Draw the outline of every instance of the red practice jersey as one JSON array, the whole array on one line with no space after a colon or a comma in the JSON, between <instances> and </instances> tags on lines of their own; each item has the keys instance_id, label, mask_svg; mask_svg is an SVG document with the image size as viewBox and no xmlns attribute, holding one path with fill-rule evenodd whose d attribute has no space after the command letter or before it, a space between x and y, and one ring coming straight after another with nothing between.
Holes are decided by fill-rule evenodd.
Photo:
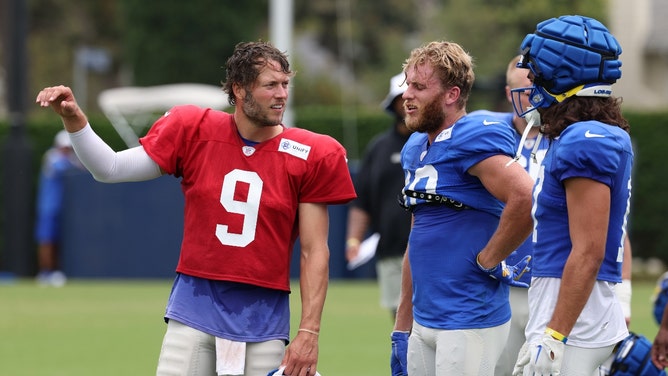
<instances>
[{"instance_id":1,"label":"red practice jersey","mask_svg":"<svg viewBox=\"0 0 668 376\"><path fill-rule=\"evenodd\" d=\"M140 141L148 154L165 172L182 178L181 183L185 198L184 232L177 272L208 279L232 281L289 291L289 269L293 247L298 235L298 203L344 204L356 197L347 164L345 149L332 137L296 128L287 128L276 137L253 146L247 146L240 137L232 114L193 106L177 106L164 114Z\"/></svg>"}]
</instances>

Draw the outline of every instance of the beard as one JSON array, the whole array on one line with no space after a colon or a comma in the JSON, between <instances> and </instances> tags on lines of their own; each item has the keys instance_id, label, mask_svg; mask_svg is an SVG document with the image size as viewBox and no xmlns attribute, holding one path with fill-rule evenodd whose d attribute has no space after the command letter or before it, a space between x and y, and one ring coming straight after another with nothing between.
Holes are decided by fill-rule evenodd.
<instances>
[{"instance_id":1,"label":"beard","mask_svg":"<svg viewBox=\"0 0 668 376\"><path fill-rule=\"evenodd\" d=\"M427 104L422 111L415 115L407 115L405 119L406 126L413 131L423 133L428 133L436 131L442 126L445 119L445 114L442 109L438 98L436 98Z\"/></svg>"},{"instance_id":2,"label":"beard","mask_svg":"<svg viewBox=\"0 0 668 376\"><path fill-rule=\"evenodd\" d=\"M282 120L282 113L280 116L272 118L266 113L254 98L250 92L247 92L244 98L244 101L242 106L242 110L247 118L257 125L262 127L275 126L280 125Z\"/></svg>"}]
</instances>

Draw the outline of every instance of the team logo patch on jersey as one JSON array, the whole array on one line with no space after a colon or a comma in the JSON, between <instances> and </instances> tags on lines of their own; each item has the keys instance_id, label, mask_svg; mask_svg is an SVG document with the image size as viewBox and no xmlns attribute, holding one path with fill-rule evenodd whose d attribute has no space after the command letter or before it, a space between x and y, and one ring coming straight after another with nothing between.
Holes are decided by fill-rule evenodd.
<instances>
[{"instance_id":1,"label":"team logo patch on jersey","mask_svg":"<svg viewBox=\"0 0 668 376\"><path fill-rule=\"evenodd\" d=\"M243 146L242 149L244 155L248 157L254 154L255 150L257 150L253 147L249 146Z\"/></svg>"},{"instance_id":2,"label":"team logo patch on jersey","mask_svg":"<svg viewBox=\"0 0 668 376\"><path fill-rule=\"evenodd\" d=\"M452 130L454 126L453 126L444 130L436 137L434 142L438 142L450 139L452 136Z\"/></svg>"},{"instance_id":3,"label":"team logo patch on jersey","mask_svg":"<svg viewBox=\"0 0 668 376\"><path fill-rule=\"evenodd\" d=\"M279 144L278 151L287 153L304 160L307 160L309 154L311 149L311 147L307 145L302 144L292 140L286 139L281 139L281 141Z\"/></svg>"}]
</instances>

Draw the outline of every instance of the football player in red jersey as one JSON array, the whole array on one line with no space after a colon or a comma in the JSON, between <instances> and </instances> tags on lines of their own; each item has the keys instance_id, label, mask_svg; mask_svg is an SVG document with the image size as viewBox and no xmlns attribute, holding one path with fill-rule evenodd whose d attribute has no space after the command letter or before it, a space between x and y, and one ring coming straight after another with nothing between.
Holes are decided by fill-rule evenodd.
<instances>
[{"instance_id":1,"label":"football player in red jersey","mask_svg":"<svg viewBox=\"0 0 668 376\"><path fill-rule=\"evenodd\" d=\"M286 375L311 376L316 373L318 357L318 338L328 282L328 205L346 203L355 197L344 148L331 137L283 125L282 120L288 98L288 85L293 74L286 56L269 42L240 42L226 64L227 77L222 86L235 110L233 114L192 106L177 106L166 112L140 141L140 146L115 153L93 130L70 89L64 86L47 87L38 94L36 102L43 107L51 107L61 118L79 157L96 179L103 182L139 181L156 178L165 173L180 177L185 199L184 235L174 283L166 308L165 320L167 325L157 369L157 375L264 375L282 365ZM301 320L296 336L290 341L289 295L291 254L298 235L300 240L300 288L302 303Z\"/></svg>"}]
</instances>

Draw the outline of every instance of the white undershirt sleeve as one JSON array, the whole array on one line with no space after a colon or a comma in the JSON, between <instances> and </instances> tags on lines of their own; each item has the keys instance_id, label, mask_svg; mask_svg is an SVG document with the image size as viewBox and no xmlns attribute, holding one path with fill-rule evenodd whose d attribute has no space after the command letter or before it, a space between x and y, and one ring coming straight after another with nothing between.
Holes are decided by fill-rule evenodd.
<instances>
[{"instance_id":1,"label":"white undershirt sleeve","mask_svg":"<svg viewBox=\"0 0 668 376\"><path fill-rule=\"evenodd\" d=\"M74 133L69 133L73 147L79 159L97 181L108 183L133 182L153 179L162 175L159 165L151 159L142 146L135 147L118 152L116 152L97 135L88 123L84 128Z\"/></svg>"}]
</instances>

